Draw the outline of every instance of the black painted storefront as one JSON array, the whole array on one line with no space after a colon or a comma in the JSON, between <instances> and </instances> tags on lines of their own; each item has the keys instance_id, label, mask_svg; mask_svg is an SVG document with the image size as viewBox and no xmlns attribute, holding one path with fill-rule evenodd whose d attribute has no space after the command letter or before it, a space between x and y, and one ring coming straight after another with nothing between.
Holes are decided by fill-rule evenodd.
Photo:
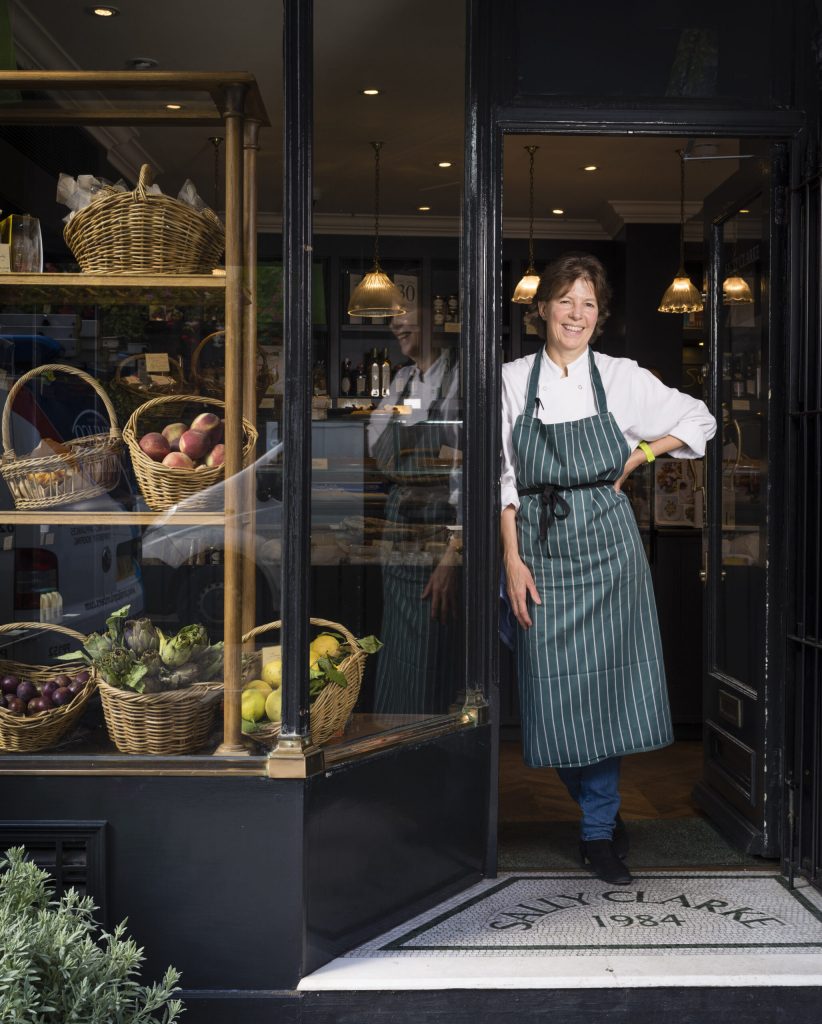
<instances>
[{"instance_id":1,"label":"black painted storefront","mask_svg":"<svg viewBox=\"0 0 822 1024\"><path fill-rule=\"evenodd\" d=\"M799 870L819 883L822 806L818 773L821 728L812 710L820 681L819 580L796 566L820 556L818 492L807 481L820 472L819 408L821 355L820 302L812 293L819 265L818 71L810 44L817 22L810 4L698 4L663 16L657 4L587 5L585 23L595 28L591 40L580 40L579 14L529 0L504 5L473 0L468 4L464 219L461 270L466 408L464 605L466 618L465 678L488 696L490 721L312 772L308 761L303 778L267 778L264 766L228 760L220 771L207 759L187 759L184 767L135 762L126 767L1 759L4 831L16 838L79 828L98 857L88 884L112 924L128 915L131 931L148 952L151 976L173 962L183 973L189 1022L311 1021L536 1019L634 1021L638 1014L674 1014L685 1023L732 1011L738 1021L811 1020L817 990L588 992L304 994L294 991L301 978L332 958L496 871L496 804L500 659L497 638L497 467L499 447L499 363L496 349L502 323L502 143L505 133L728 136L779 141L786 160L772 198L776 271L770 283L778 318L770 368L779 389L769 454L785 463L768 496L774 549L782 558L767 582L769 701L760 738L769 758L768 850L781 854L786 871ZM302 671L310 604L309 565L311 317L311 3L285 0L285 180L283 245L286 297L286 363L284 541L284 732L300 761L307 744L307 682ZM716 81L671 72L680 66L676 40L696 26L719 63ZM709 782L705 802L721 822L728 811Z\"/></svg>"}]
</instances>

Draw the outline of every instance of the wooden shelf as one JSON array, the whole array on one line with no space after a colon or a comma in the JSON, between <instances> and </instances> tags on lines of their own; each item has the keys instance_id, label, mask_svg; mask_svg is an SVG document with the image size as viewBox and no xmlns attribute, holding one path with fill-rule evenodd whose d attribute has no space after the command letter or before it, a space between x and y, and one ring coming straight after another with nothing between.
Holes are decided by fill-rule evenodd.
<instances>
[{"instance_id":1,"label":"wooden shelf","mask_svg":"<svg viewBox=\"0 0 822 1024\"><path fill-rule=\"evenodd\" d=\"M93 525L104 526L127 525L166 525L170 526L209 525L223 525L225 517L222 511L153 512L101 511L70 512L45 509L41 511L0 511L0 523L12 525Z\"/></svg>"},{"instance_id":2,"label":"wooden shelf","mask_svg":"<svg viewBox=\"0 0 822 1024\"><path fill-rule=\"evenodd\" d=\"M0 277L0 300L6 303L15 301L24 303L43 302L54 303L57 298L75 304L97 304L104 300L107 304L145 302L145 291L150 288L155 296L160 292L173 292L175 301L179 302L183 297L182 293L189 292L199 297L204 292L226 292L226 275L120 275L116 276L67 273L2 273Z\"/></svg>"}]
</instances>

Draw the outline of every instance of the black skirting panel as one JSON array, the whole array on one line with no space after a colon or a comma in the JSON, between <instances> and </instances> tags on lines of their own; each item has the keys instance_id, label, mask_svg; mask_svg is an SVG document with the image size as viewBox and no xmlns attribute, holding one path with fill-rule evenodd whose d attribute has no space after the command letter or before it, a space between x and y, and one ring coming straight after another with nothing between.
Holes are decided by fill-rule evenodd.
<instances>
[{"instance_id":1,"label":"black skirting panel","mask_svg":"<svg viewBox=\"0 0 822 1024\"><path fill-rule=\"evenodd\" d=\"M307 973L341 953L424 910L478 880L484 870L491 735L487 726L451 734L338 768L309 780L306 793Z\"/></svg>"}]
</instances>

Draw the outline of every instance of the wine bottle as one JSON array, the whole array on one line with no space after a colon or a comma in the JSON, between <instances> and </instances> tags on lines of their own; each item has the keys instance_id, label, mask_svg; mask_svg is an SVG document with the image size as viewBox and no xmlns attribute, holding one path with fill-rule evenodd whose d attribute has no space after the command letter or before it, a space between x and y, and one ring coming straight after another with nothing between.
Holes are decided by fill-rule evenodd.
<instances>
[{"instance_id":1,"label":"wine bottle","mask_svg":"<svg viewBox=\"0 0 822 1024\"><path fill-rule=\"evenodd\" d=\"M367 393L367 386L368 380L366 374L364 365L361 362L358 366L355 381L355 389L357 397L364 397Z\"/></svg>"},{"instance_id":2,"label":"wine bottle","mask_svg":"<svg viewBox=\"0 0 822 1024\"><path fill-rule=\"evenodd\" d=\"M379 398L381 394L380 382L381 374L381 366L377 349L375 346L372 350L371 359L369 367L370 389L370 394L372 398Z\"/></svg>"},{"instance_id":3,"label":"wine bottle","mask_svg":"<svg viewBox=\"0 0 822 1024\"><path fill-rule=\"evenodd\" d=\"M383 359L381 365L381 391L382 397L387 397L390 395L391 373L391 364L388 355L388 347L383 349Z\"/></svg>"},{"instance_id":4,"label":"wine bottle","mask_svg":"<svg viewBox=\"0 0 822 1024\"><path fill-rule=\"evenodd\" d=\"M340 383L340 394L344 397L349 395L352 390L352 368L350 359L346 359L342 365Z\"/></svg>"}]
</instances>

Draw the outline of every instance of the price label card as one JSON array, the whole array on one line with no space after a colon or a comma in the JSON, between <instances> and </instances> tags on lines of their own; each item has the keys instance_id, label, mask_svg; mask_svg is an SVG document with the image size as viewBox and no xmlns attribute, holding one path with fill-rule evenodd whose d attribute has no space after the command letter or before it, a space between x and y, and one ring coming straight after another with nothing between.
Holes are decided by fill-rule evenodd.
<instances>
[{"instance_id":1,"label":"price label card","mask_svg":"<svg viewBox=\"0 0 822 1024\"><path fill-rule=\"evenodd\" d=\"M405 323L414 325L418 323L418 307L419 285L417 275L403 274L398 273L394 275L394 282L401 294L407 310L405 317Z\"/></svg>"},{"instance_id":2,"label":"price label card","mask_svg":"<svg viewBox=\"0 0 822 1024\"><path fill-rule=\"evenodd\" d=\"M318 457L311 460L313 470L328 470L328 459L323 457Z\"/></svg>"},{"instance_id":3,"label":"price label card","mask_svg":"<svg viewBox=\"0 0 822 1024\"><path fill-rule=\"evenodd\" d=\"M10 244L0 244L0 272L7 273L11 272L10 255Z\"/></svg>"},{"instance_id":4,"label":"price label card","mask_svg":"<svg viewBox=\"0 0 822 1024\"><path fill-rule=\"evenodd\" d=\"M150 374L159 374L168 373L170 369L169 357L167 353L146 353L145 360L146 371Z\"/></svg>"}]
</instances>

